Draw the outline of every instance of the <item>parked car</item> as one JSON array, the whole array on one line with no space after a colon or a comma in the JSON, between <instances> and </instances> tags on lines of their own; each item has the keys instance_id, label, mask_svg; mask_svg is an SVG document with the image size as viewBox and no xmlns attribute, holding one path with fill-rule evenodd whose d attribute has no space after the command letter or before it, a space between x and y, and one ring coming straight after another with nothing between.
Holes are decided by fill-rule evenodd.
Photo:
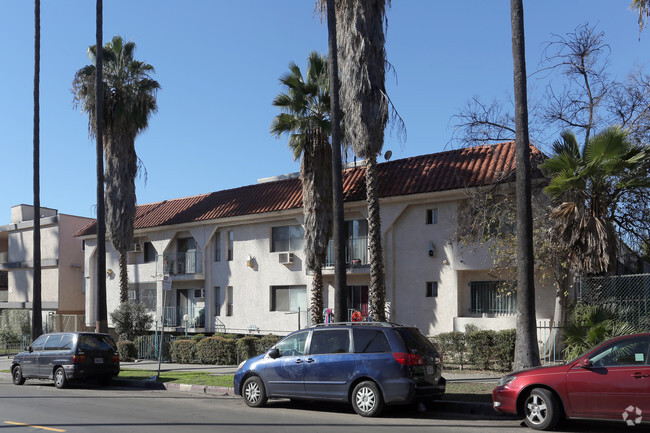
<instances>
[{"instance_id":1,"label":"parked car","mask_svg":"<svg viewBox=\"0 0 650 433\"><path fill-rule=\"evenodd\" d=\"M526 424L533 429L542 430L553 429L562 417L614 420L632 425L650 421L650 367L648 361L650 346L650 334L636 334L612 339L600 345L574 360L559 366L537 368L513 373L502 378L493 392L493 401L494 409L501 412L523 416Z\"/></svg>"},{"instance_id":2,"label":"parked car","mask_svg":"<svg viewBox=\"0 0 650 433\"><path fill-rule=\"evenodd\" d=\"M101 386L109 385L113 377L118 375L120 370L120 361L117 347L112 337L107 334L84 332L58 333L43 334L34 341L27 351L17 354L12 361L11 370L14 385L22 385L26 379L46 379L53 380L56 387L60 389L66 387L69 381L97 378Z\"/></svg>"},{"instance_id":3,"label":"parked car","mask_svg":"<svg viewBox=\"0 0 650 433\"><path fill-rule=\"evenodd\" d=\"M362 416L378 416L385 404L405 404L417 401L439 399L445 392L445 380L442 376L442 364L440 355L433 344L416 328L381 322L350 322L319 325L292 333L278 343L265 353L241 363L234 377L235 394L242 395L247 405L253 407L263 406L269 398L279 398L325 400L351 403L355 411Z\"/></svg>"}]
</instances>

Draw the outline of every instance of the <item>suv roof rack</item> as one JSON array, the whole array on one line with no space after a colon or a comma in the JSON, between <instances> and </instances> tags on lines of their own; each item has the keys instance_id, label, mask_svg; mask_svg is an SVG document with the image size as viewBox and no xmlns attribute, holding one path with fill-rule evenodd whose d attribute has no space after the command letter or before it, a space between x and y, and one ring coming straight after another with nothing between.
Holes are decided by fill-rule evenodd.
<instances>
[{"instance_id":1,"label":"suv roof rack","mask_svg":"<svg viewBox=\"0 0 650 433\"><path fill-rule=\"evenodd\" d=\"M321 323L312 325L311 328L319 327L334 326L343 326L347 325L362 326L370 326L395 327L401 327L405 325L403 325L391 322L333 322L329 323Z\"/></svg>"}]
</instances>

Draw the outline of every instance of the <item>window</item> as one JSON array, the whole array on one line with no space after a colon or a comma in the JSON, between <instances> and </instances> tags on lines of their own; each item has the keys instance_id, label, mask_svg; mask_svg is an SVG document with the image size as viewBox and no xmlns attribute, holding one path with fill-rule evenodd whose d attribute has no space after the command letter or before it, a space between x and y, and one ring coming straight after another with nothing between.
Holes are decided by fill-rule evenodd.
<instances>
[{"instance_id":1,"label":"window","mask_svg":"<svg viewBox=\"0 0 650 433\"><path fill-rule=\"evenodd\" d=\"M139 303L143 303L148 311L155 311L157 303L157 294L156 283L136 283L129 285L128 298L131 302L132 301Z\"/></svg>"},{"instance_id":2,"label":"window","mask_svg":"<svg viewBox=\"0 0 650 433\"><path fill-rule=\"evenodd\" d=\"M310 354L321 354L344 353L349 353L349 331L345 329L343 330L332 330L314 331L312 335L310 346Z\"/></svg>"},{"instance_id":3,"label":"window","mask_svg":"<svg viewBox=\"0 0 650 433\"><path fill-rule=\"evenodd\" d=\"M215 315L220 317L221 313L221 304L222 306L221 299L221 289L218 285L215 288Z\"/></svg>"},{"instance_id":4,"label":"window","mask_svg":"<svg viewBox=\"0 0 650 433\"><path fill-rule=\"evenodd\" d=\"M305 312L307 305L306 286L273 286L271 289L271 311L298 311L298 307Z\"/></svg>"},{"instance_id":5,"label":"window","mask_svg":"<svg viewBox=\"0 0 650 433\"><path fill-rule=\"evenodd\" d=\"M215 254L214 261L217 262L221 261L221 232L216 232L214 237L215 241Z\"/></svg>"},{"instance_id":6,"label":"window","mask_svg":"<svg viewBox=\"0 0 650 433\"><path fill-rule=\"evenodd\" d=\"M62 336L60 344L60 349L63 350L68 350L72 349L73 343L73 335L71 334L66 334Z\"/></svg>"},{"instance_id":7,"label":"window","mask_svg":"<svg viewBox=\"0 0 650 433\"><path fill-rule=\"evenodd\" d=\"M641 337L617 342L603 349L591 357L592 364L597 367L603 367L642 365L646 364L648 352L649 344L647 337Z\"/></svg>"},{"instance_id":8,"label":"window","mask_svg":"<svg viewBox=\"0 0 650 433\"><path fill-rule=\"evenodd\" d=\"M432 209L428 209L426 213L426 224L428 225L433 224L437 224L438 220L438 210L439 209L436 208Z\"/></svg>"},{"instance_id":9,"label":"window","mask_svg":"<svg viewBox=\"0 0 650 433\"><path fill-rule=\"evenodd\" d=\"M438 295L438 282L427 282L426 285L426 297L437 297Z\"/></svg>"},{"instance_id":10,"label":"window","mask_svg":"<svg viewBox=\"0 0 650 433\"><path fill-rule=\"evenodd\" d=\"M301 251L304 247L304 229L299 225L294 225L290 226L272 227L272 240L271 251L274 252Z\"/></svg>"},{"instance_id":11,"label":"window","mask_svg":"<svg viewBox=\"0 0 650 433\"><path fill-rule=\"evenodd\" d=\"M305 345L308 334L308 332L300 332L284 339L275 346L279 351L281 356L299 356L304 354L305 349Z\"/></svg>"},{"instance_id":12,"label":"window","mask_svg":"<svg viewBox=\"0 0 650 433\"><path fill-rule=\"evenodd\" d=\"M43 350L47 336L48 335L43 335L38 338L32 343L32 347L33 351L39 351Z\"/></svg>"},{"instance_id":13,"label":"window","mask_svg":"<svg viewBox=\"0 0 650 433\"><path fill-rule=\"evenodd\" d=\"M226 291L226 316L233 316L233 287L231 286L227 286Z\"/></svg>"},{"instance_id":14,"label":"window","mask_svg":"<svg viewBox=\"0 0 650 433\"><path fill-rule=\"evenodd\" d=\"M156 260L156 250L151 242L145 242L144 245L144 262L146 263L155 262Z\"/></svg>"},{"instance_id":15,"label":"window","mask_svg":"<svg viewBox=\"0 0 650 433\"><path fill-rule=\"evenodd\" d=\"M59 350L62 335L53 335L48 338L48 339L45 345L45 349L43 350Z\"/></svg>"},{"instance_id":16,"label":"window","mask_svg":"<svg viewBox=\"0 0 650 433\"><path fill-rule=\"evenodd\" d=\"M228 236L228 244L227 257L227 261L233 261L234 249L234 233L233 231L229 231L227 232Z\"/></svg>"},{"instance_id":17,"label":"window","mask_svg":"<svg viewBox=\"0 0 650 433\"><path fill-rule=\"evenodd\" d=\"M354 348L354 353L384 353L391 352L391 348L383 331L379 330L365 329L354 328L353 330Z\"/></svg>"},{"instance_id":18,"label":"window","mask_svg":"<svg viewBox=\"0 0 650 433\"><path fill-rule=\"evenodd\" d=\"M502 281L475 281L470 283L471 306L470 313L504 314L516 314L517 308L517 296L515 284Z\"/></svg>"}]
</instances>

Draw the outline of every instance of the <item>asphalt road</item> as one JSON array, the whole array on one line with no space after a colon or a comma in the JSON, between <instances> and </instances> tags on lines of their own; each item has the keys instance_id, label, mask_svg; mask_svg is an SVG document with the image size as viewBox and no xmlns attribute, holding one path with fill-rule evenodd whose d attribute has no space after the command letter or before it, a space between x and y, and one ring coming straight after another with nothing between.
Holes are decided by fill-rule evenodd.
<instances>
[{"instance_id":1,"label":"asphalt road","mask_svg":"<svg viewBox=\"0 0 650 433\"><path fill-rule=\"evenodd\" d=\"M285 400L272 401L264 408L253 409L246 406L240 398L207 396L167 391L157 391L112 387L104 389L89 385L58 391L50 382L28 381L24 386L16 386L10 383L0 383L0 432L35 432L153 432L157 433L200 432L269 432L296 433L339 432L343 433L422 432L525 432L530 430L520 426L520 421L501 418L484 419L448 413L421 412L411 407L390 407L381 418L363 418L355 414L348 406L316 403L292 404ZM570 423L559 430L585 432L640 431L639 427L629 428L622 424Z\"/></svg>"}]
</instances>

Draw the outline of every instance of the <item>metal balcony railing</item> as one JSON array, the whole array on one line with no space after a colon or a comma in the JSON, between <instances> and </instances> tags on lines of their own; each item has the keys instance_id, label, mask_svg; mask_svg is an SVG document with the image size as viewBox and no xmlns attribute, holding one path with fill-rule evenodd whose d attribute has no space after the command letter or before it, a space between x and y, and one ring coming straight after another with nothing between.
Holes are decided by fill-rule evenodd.
<instances>
[{"instance_id":1,"label":"metal balcony railing","mask_svg":"<svg viewBox=\"0 0 650 433\"><path fill-rule=\"evenodd\" d=\"M204 307L199 308L194 306L189 307L165 307L164 315L165 319L165 326L170 327L181 327L185 326L184 318L187 313L187 325L188 328L205 328L205 312Z\"/></svg>"},{"instance_id":2,"label":"metal balcony railing","mask_svg":"<svg viewBox=\"0 0 650 433\"><path fill-rule=\"evenodd\" d=\"M186 252L168 253L156 256L156 269L158 274L169 275L181 275L202 274L202 253L195 251L190 251Z\"/></svg>"},{"instance_id":3,"label":"metal balcony railing","mask_svg":"<svg viewBox=\"0 0 650 433\"><path fill-rule=\"evenodd\" d=\"M368 243L368 237L359 237L357 238L351 238L346 241L345 250L345 261L348 266L361 266L369 264ZM328 247L325 266L334 266L334 241L330 239Z\"/></svg>"}]
</instances>

